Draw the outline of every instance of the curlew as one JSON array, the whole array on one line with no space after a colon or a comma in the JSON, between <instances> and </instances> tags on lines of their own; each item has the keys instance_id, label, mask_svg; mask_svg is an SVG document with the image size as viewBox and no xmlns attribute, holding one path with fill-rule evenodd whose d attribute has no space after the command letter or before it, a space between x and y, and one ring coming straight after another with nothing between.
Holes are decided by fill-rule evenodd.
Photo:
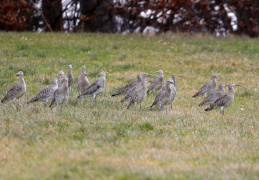
<instances>
[{"instance_id":1,"label":"curlew","mask_svg":"<svg viewBox=\"0 0 259 180\"><path fill-rule=\"evenodd\" d=\"M162 91L159 92L157 96L156 96L154 101L152 105L151 106L150 110L153 110L158 104L159 108L159 112L164 107L166 107L166 113L167 115L167 108L166 106L170 105L171 103L171 98L172 100L171 96L173 95L172 90L173 92L173 86L170 85L174 85L174 83L173 78L172 80L171 78L167 80L165 85L162 90Z\"/></svg>"},{"instance_id":2,"label":"curlew","mask_svg":"<svg viewBox=\"0 0 259 180\"><path fill-rule=\"evenodd\" d=\"M86 70L85 66L82 66L82 72L80 76L77 80L77 87L79 94L80 95L85 92L88 87L90 86L89 81L87 77L88 73L87 75L85 71L86 71Z\"/></svg>"},{"instance_id":3,"label":"curlew","mask_svg":"<svg viewBox=\"0 0 259 180\"><path fill-rule=\"evenodd\" d=\"M99 74L101 77L93 83L87 88L85 92L78 96L77 98L79 98L79 99L85 96L89 96L93 95L94 100L92 101L95 102L96 102L96 96L102 92L104 91L105 86L106 76L105 72L102 72Z\"/></svg>"},{"instance_id":4,"label":"curlew","mask_svg":"<svg viewBox=\"0 0 259 180\"><path fill-rule=\"evenodd\" d=\"M137 81L134 81L127 84L122 88L115 93L110 96L115 97L121 95L127 94L132 91L132 90L137 84L141 82L141 74L140 74L138 75L137 76ZM120 101L123 102L126 100L126 99L125 98Z\"/></svg>"},{"instance_id":5,"label":"curlew","mask_svg":"<svg viewBox=\"0 0 259 180\"><path fill-rule=\"evenodd\" d=\"M72 72L72 65L68 65L69 70L66 76L67 76L68 80L68 83L69 91L71 91L71 87L74 83L74 78Z\"/></svg>"},{"instance_id":6,"label":"curlew","mask_svg":"<svg viewBox=\"0 0 259 180\"><path fill-rule=\"evenodd\" d=\"M58 88L58 82L57 84L58 79L57 78L53 78L52 80L52 84L47 87L39 92L39 93L28 102L26 103L28 104L39 101L45 101L45 107L47 106L47 102L53 98L54 91L55 92Z\"/></svg>"},{"instance_id":7,"label":"curlew","mask_svg":"<svg viewBox=\"0 0 259 180\"><path fill-rule=\"evenodd\" d=\"M205 97L215 90L216 86L217 81L216 83L216 81L217 75L214 75L213 73L212 77L212 81L208 83L201 87L201 89L192 97L202 96L204 95Z\"/></svg>"},{"instance_id":8,"label":"curlew","mask_svg":"<svg viewBox=\"0 0 259 180\"><path fill-rule=\"evenodd\" d=\"M172 105L177 93L177 87L176 78L178 77L187 78L183 76L179 76L175 74L173 74L171 79L173 80L174 84L170 84L171 87L172 85L172 92L171 90L172 96L170 97L171 99L170 98L171 103L170 108L172 111Z\"/></svg>"},{"instance_id":9,"label":"curlew","mask_svg":"<svg viewBox=\"0 0 259 180\"><path fill-rule=\"evenodd\" d=\"M7 93L7 95L3 98L1 102L3 103L9 101L9 100L13 100L13 105L15 108L15 100L18 99L18 104L20 104L20 98L23 96L26 91L26 84L24 79L24 75L22 71L20 71L14 75L19 75L19 82L12 87Z\"/></svg>"},{"instance_id":10,"label":"curlew","mask_svg":"<svg viewBox=\"0 0 259 180\"><path fill-rule=\"evenodd\" d=\"M52 101L49 107L51 107L52 110L54 104L58 105L57 106L57 111L60 112L62 111L63 104L68 100L69 96L68 79L66 76L62 79L62 85L54 92ZM59 110L59 105L61 105L60 108Z\"/></svg>"},{"instance_id":11,"label":"curlew","mask_svg":"<svg viewBox=\"0 0 259 180\"><path fill-rule=\"evenodd\" d=\"M240 85L235 85L235 84L231 82L227 85L228 87L228 92L224 94L224 95L220 97L212 104L211 104L209 108L205 109L205 111L209 111L219 107L221 108L220 111L221 114L224 115L225 108L231 105L234 99L235 94L234 87L237 86L245 87Z\"/></svg>"},{"instance_id":12,"label":"curlew","mask_svg":"<svg viewBox=\"0 0 259 180\"><path fill-rule=\"evenodd\" d=\"M148 82L146 78L149 77L154 77L146 73L139 75L140 79L140 81L138 81L135 85L123 100L122 103L125 100L130 99L129 104L127 108L128 110L132 104L135 103L135 108L137 107L137 103L140 103L140 108L141 110L141 105L142 101L146 98L146 89L147 91L146 83Z\"/></svg>"},{"instance_id":13,"label":"curlew","mask_svg":"<svg viewBox=\"0 0 259 180\"><path fill-rule=\"evenodd\" d=\"M59 71L58 74L60 77L58 81L58 87L60 87L61 86L63 82L62 83L63 78L64 80L65 74L63 71Z\"/></svg>"},{"instance_id":14,"label":"curlew","mask_svg":"<svg viewBox=\"0 0 259 180\"><path fill-rule=\"evenodd\" d=\"M219 88L213 92L208 95L198 106L200 107L204 105L210 105L214 103L219 97L223 96L225 92L224 89L225 85L224 83L220 83L219 86Z\"/></svg>"},{"instance_id":15,"label":"curlew","mask_svg":"<svg viewBox=\"0 0 259 180\"><path fill-rule=\"evenodd\" d=\"M165 81L164 83L164 74L162 70L160 70L155 73L159 73L159 76L152 81L147 92L148 95L153 92L153 96L155 96L155 91L158 91L162 89L164 85Z\"/></svg>"}]
</instances>

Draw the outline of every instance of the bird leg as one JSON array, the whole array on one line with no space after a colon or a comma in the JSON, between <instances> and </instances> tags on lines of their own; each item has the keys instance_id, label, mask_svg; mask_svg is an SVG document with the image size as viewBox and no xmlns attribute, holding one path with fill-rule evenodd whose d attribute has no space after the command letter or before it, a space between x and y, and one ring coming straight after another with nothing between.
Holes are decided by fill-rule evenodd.
<instances>
[{"instance_id":1,"label":"bird leg","mask_svg":"<svg viewBox=\"0 0 259 180\"><path fill-rule=\"evenodd\" d=\"M133 102L134 101L130 101L128 106L127 109L129 109L131 105Z\"/></svg>"},{"instance_id":2,"label":"bird leg","mask_svg":"<svg viewBox=\"0 0 259 180\"><path fill-rule=\"evenodd\" d=\"M93 97L94 98L93 103L97 102L96 101L96 94L94 92Z\"/></svg>"},{"instance_id":3,"label":"bird leg","mask_svg":"<svg viewBox=\"0 0 259 180\"><path fill-rule=\"evenodd\" d=\"M142 107L141 105L141 101L140 103L140 111Z\"/></svg>"},{"instance_id":4,"label":"bird leg","mask_svg":"<svg viewBox=\"0 0 259 180\"><path fill-rule=\"evenodd\" d=\"M155 91L153 91L153 99L155 96Z\"/></svg>"},{"instance_id":5,"label":"bird leg","mask_svg":"<svg viewBox=\"0 0 259 180\"><path fill-rule=\"evenodd\" d=\"M220 112L224 117L224 110L225 110L224 106L222 106Z\"/></svg>"},{"instance_id":6,"label":"bird leg","mask_svg":"<svg viewBox=\"0 0 259 180\"><path fill-rule=\"evenodd\" d=\"M63 102L61 105L60 112L62 112L63 104Z\"/></svg>"},{"instance_id":7,"label":"bird leg","mask_svg":"<svg viewBox=\"0 0 259 180\"><path fill-rule=\"evenodd\" d=\"M135 110L137 110L137 102L134 102L135 106Z\"/></svg>"},{"instance_id":8,"label":"bird leg","mask_svg":"<svg viewBox=\"0 0 259 180\"><path fill-rule=\"evenodd\" d=\"M13 103L14 109L15 107L15 102L16 98L14 98Z\"/></svg>"},{"instance_id":9,"label":"bird leg","mask_svg":"<svg viewBox=\"0 0 259 180\"><path fill-rule=\"evenodd\" d=\"M44 106L46 109L47 105L48 100L47 99Z\"/></svg>"},{"instance_id":10,"label":"bird leg","mask_svg":"<svg viewBox=\"0 0 259 180\"><path fill-rule=\"evenodd\" d=\"M162 107L160 103L159 108L160 113L161 111L161 109Z\"/></svg>"}]
</instances>

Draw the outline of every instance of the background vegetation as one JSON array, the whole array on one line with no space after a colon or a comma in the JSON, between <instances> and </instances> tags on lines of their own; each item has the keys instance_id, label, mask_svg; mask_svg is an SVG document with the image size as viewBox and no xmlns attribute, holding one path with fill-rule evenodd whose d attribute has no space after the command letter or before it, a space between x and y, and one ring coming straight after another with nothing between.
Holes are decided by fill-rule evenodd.
<instances>
[{"instance_id":1,"label":"background vegetation","mask_svg":"<svg viewBox=\"0 0 259 180\"><path fill-rule=\"evenodd\" d=\"M258 134L259 80L258 76L259 68L259 40L244 38L230 38L218 39L208 36L191 36L187 34L151 36L92 34L65 34L53 33L49 34L23 33L0 33L0 88L0 94L1 100L7 91L18 79L12 75L21 70L24 72L28 90L22 99L23 107L16 110L12 107L11 102L0 105L0 179L83 179L170 179L174 178L185 179L258 179L259 173ZM26 106L27 101L50 83L51 79L61 70L66 71L69 64L73 64L73 72L75 77L79 77L81 65L86 65L87 73L96 74L104 70L107 74L106 90L97 99L97 103L76 100L78 93L74 84L69 101L62 114L57 114L56 109L44 108L43 102ZM167 114L148 110L154 98L150 96L144 101L142 111L132 109L126 110L126 104L119 105L120 98L110 98L112 93L127 83L136 79L137 74L145 72L151 74L160 69L164 71L166 79L176 74L185 76L189 79L178 79L178 93L173 105L173 111ZM213 73L218 74L218 82L232 82L246 86L247 90L236 88L236 96L232 105L226 109L224 118L220 114L218 109L204 114L204 109L197 106L203 99L191 97L202 85L210 80ZM97 78L89 77L91 83Z\"/></svg>"},{"instance_id":2,"label":"background vegetation","mask_svg":"<svg viewBox=\"0 0 259 180\"><path fill-rule=\"evenodd\" d=\"M0 3L0 29L8 31L41 31L92 32L119 33L144 33L151 32L155 33L174 32L193 32L191 33L205 32L220 36L224 36L228 34L245 35L252 37L259 37L259 0L194 0L190 1L180 0L2 0Z\"/></svg>"}]
</instances>

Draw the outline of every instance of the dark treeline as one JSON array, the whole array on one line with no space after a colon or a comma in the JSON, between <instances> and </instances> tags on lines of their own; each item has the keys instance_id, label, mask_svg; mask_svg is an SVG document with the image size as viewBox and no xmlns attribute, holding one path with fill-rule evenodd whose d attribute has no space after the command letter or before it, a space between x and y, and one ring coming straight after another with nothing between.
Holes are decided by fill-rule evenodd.
<instances>
[{"instance_id":1,"label":"dark treeline","mask_svg":"<svg viewBox=\"0 0 259 180\"><path fill-rule=\"evenodd\" d=\"M136 32L144 32L147 27L151 27L157 33L170 31L175 32L208 32L214 34L226 34L230 33L240 35L244 34L254 38L259 36L259 0L116 0L47 0L0 0L0 29L8 31L65 31L78 32L82 31L89 32L105 32L109 33Z\"/></svg>"}]
</instances>

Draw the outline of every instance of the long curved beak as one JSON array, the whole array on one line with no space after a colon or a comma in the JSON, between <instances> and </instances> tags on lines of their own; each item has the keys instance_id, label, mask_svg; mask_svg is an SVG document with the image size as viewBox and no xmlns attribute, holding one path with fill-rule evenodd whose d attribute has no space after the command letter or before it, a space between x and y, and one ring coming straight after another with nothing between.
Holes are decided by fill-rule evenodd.
<instances>
[{"instance_id":1,"label":"long curved beak","mask_svg":"<svg viewBox=\"0 0 259 180\"><path fill-rule=\"evenodd\" d=\"M239 86L245 88L246 90L246 87L241 85L236 85L234 86Z\"/></svg>"},{"instance_id":2,"label":"long curved beak","mask_svg":"<svg viewBox=\"0 0 259 180\"><path fill-rule=\"evenodd\" d=\"M84 75L94 77L94 76L90 74L84 73Z\"/></svg>"},{"instance_id":3,"label":"long curved beak","mask_svg":"<svg viewBox=\"0 0 259 180\"><path fill-rule=\"evenodd\" d=\"M186 77L177 75L177 77L188 78Z\"/></svg>"},{"instance_id":4,"label":"long curved beak","mask_svg":"<svg viewBox=\"0 0 259 180\"><path fill-rule=\"evenodd\" d=\"M153 78L157 78L157 77L152 75L148 75L148 77Z\"/></svg>"},{"instance_id":5,"label":"long curved beak","mask_svg":"<svg viewBox=\"0 0 259 180\"><path fill-rule=\"evenodd\" d=\"M172 82L168 82L166 83L174 84L174 85L176 84Z\"/></svg>"}]
</instances>

